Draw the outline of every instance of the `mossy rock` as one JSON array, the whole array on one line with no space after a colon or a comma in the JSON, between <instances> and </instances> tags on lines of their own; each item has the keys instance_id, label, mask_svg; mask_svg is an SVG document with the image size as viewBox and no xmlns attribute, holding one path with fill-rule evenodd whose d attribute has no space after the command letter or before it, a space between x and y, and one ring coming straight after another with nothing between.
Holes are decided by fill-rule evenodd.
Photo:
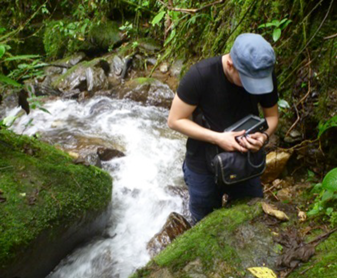
<instances>
[{"instance_id":1,"label":"mossy rock","mask_svg":"<svg viewBox=\"0 0 337 278\"><path fill-rule=\"evenodd\" d=\"M252 206L243 203L237 204L230 208L217 210L200 222L194 227L179 237L145 267L137 271L131 278L142 277L156 277L164 271L167 277L245 277L248 275L247 267L253 267L263 263L273 266L277 251L273 243L271 232L261 223L257 221L253 224L249 223L263 212L258 203Z\"/></svg>"},{"instance_id":2,"label":"mossy rock","mask_svg":"<svg viewBox=\"0 0 337 278\"><path fill-rule=\"evenodd\" d=\"M75 52L82 51L86 52L105 51L114 46L122 41L122 37L120 33L118 24L116 22L110 21L92 27L85 39L81 38L73 37L66 35L66 31L60 31L60 27L67 29L68 24L72 23L65 20L61 20L59 21L52 21L47 24L44 32L43 39L44 48L47 55L50 59L56 59L61 57L66 54L71 54Z\"/></svg>"},{"instance_id":3,"label":"mossy rock","mask_svg":"<svg viewBox=\"0 0 337 278\"><path fill-rule=\"evenodd\" d=\"M68 252L77 244L99 232L105 227L108 216L108 207L111 200L112 180L109 174L93 166L75 165L69 156L53 147L27 136L19 136L9 131L0 130L0 163L1 197L3 201L0 205L0 269L1 277L45 277Z\"/></svg>"},{"instance_id":4,"label":"mossy rock","mask_svg":"<svg viewBox=\"0 0 337 278\"><path fill-rule=\"evenodd\" d=\"M112 48L115 45L121 42L122 38L119 28L119 27L118 23L112 21L108 21L108 22L95 26L90 30L89 35L89 39L93 47L97 47L104 50L108 50L108 48Z\"/></svg>"}]
</instances>

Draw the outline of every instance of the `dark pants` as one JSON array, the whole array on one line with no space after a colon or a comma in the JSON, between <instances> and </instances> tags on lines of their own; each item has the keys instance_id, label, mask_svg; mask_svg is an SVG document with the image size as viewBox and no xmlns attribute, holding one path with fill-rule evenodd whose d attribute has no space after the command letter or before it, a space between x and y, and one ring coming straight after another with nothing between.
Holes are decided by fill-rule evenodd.
<instances>
[{"instance_id":1,"label":"dark pants","mask_svg":"<svg viewBox=\"0 0 337 278\"><path fill-rule=\"evenodd\" d=\"M188 187L190 199L189 202L189 207L194 223L199 221L214 210L214 209L221 208L222 204L222 195L227 194L230 200L246 197L263 197L263 189L259 178L254 178L244 182L238 183L234 185L217 185L215 182L214 175L210 174L199 174L191 171L184 162L183 169L185 182Z\"/></svg>"}]
</instances>

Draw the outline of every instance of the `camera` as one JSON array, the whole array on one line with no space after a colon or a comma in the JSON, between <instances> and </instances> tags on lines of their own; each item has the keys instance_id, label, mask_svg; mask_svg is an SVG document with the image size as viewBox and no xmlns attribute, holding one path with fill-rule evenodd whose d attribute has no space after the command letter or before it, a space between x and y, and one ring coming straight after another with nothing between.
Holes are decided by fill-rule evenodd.
<instances>
[{"instance_id":1,"label":"camera","mask_svg":"<svg viewBox=\"0 0 337 278\"><path fill-rule=\"evenodd\" d=\"M243 136L257 132L262 132L268 129L268 124L266 120L254 115L248 115L242 119L225 129L225 132L234 131L240 131L245 130L245 134ZM238 138L235 139L238 141Z\"/></svg>"}]
</instances>

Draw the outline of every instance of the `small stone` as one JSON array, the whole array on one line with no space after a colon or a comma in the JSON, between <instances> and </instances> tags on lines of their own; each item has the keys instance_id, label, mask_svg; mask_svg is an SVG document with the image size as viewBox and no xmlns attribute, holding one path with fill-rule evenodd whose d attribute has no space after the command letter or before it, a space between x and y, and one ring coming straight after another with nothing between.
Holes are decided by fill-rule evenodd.
<instances>
[{"instance_id":1,"label":"small stone","mask_svg":"<svg viewBox=\"0 0 337 278\"><path fill-rule=\"evenodd\" d=\"M160 72L165 73L167 73L169 69L169 64L165 62L161 64L159 68Z\"/></svg>"}]
</instances>

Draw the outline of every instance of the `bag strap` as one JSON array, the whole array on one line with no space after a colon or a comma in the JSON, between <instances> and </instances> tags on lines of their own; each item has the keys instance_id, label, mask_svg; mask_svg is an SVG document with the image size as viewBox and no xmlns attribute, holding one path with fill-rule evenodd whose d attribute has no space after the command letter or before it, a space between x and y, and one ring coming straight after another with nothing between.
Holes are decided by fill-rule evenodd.
<instances>
[{"instance_id":1,"label":"bag strap","mask_svg":"<svg viewBox=\"0 0 337 278\"><path fill-rule=\"evenodd\" d=\"M259 168L264 165L265 161L265 158L264 160L263 158L261 163L256 165L251 162L251 151L248 151L247 158L249 159L247 159L250 166L254 168ZM264 149L262 149L261 150L264 154Z\"/></svg>"}]
</instances>

